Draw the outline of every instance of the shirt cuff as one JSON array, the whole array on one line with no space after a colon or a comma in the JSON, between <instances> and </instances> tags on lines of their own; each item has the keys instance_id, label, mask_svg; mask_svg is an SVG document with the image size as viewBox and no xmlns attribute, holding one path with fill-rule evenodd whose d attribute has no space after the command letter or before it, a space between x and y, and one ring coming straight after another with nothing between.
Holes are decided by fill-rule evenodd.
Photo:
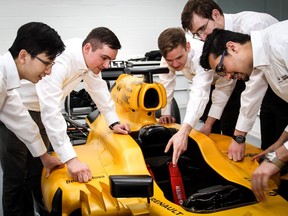
<instances>
[{"instance_id":1,"label":"shirt cuff","mask_svg":"<svg viewBox=\"0 0 288 216\"><path fill-rule=\"evenodd\" d=\"M252 119L248 118L246 118L240 114L238 117L238 122L237 120L236 128L237 130L245 132L249 132L252 128L255 122L255 119L256 117Z\"/></svg>"},{"instance_id":2,"label":"shirt cuff","mask_svg":"<svg viewBox=\"0 0 288 216\"><path fill-rule=\"evenodd\" d=\"M172 104L167 104L166 107L164 107L161 111L161 115L171 115L172 111L171 113L172 109Z\"/></svg>"},{"instance_id":3,"label":"shirt cuff","mask_svg":"<svg viewBox=\"0 0 288 216\"><path fill-rule=\"evenodd\" d=\"M38 157L46 153L47 152L47 148L46 147L42 140L42 139L39 140L31 144L27 145L26 145L28 149L31 153L33 157Z\"/></svg>"},{"instance_id":4,"label":"shirt cuff","mask_svg":"<svg viewBox=\"0 0 288 216\"><path fill-rule=\"evenodd\" d=\"M285 130L288 134L288 126L286 126Z\"/></svg>"},{"instance_id":5,"label":"shirt cuff","mask_svg":"<svg viewBox=\"0 0 288 216\"><path fill-rule=\"evenodd\" d=\"M105 118L106 123L108 126L114 123L119 121L120 123L120 121L116 112L110 111L111 112L107 112L103 114L104 116L104 120Z\"/></svg>"},{"instance_id":6,"label":"shirt cuff","mask_svg":"<svg viewBox=\"0 0 288 216\"><path fill-rule=\"evenodd\" d=\"M288 151L288 142L287 140L284 144L284 146Z\"/></svg>"},{"instance_id":7,"label":"shirt cuff","mask_svg":"<svg viewBox=\"0 0 288 216\"><path fill-rule=\"evenodd\" d=\"M200 119L196 116L192 117L194 116L189 115L189 112L186 112L183 122L183 124L185 123L189 124L193 129L195 127L199 120Z\"/></svg>"},{"instance_id":8,"label":"shirt cuff","mask_svg":"<svg viewBox=\"0 0 288 216\"><path fill-rule=\"evenodd\" d=\"M77 155L74 149L72 144L70 143L64 143L66 144L59 146L61 147L57 146L57 149L54 149L57 154L59 157L62 163L65 163L73 158L77 157Z\"/></svg>"},{"instance_id":9,"label":"shirt cuff","mask_svg":"<svg viewBox=\"0 0 288 216\"><path fill-rule=\"evenodd\" d=\"M221 107L213 106L213 103L211 107L212 108L210 108L208 116L212 117L216 119L220 119L223 111L223 108Z\"/></svg>"}]
</instances>

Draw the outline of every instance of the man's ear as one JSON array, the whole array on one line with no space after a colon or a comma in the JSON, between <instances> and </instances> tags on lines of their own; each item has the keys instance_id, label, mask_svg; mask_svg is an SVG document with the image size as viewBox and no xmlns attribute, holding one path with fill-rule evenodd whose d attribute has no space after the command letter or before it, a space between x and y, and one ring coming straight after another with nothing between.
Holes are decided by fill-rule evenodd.
<instances>
[{"instance_id":1,"label":"man's ear","mask_svg":"<svg viewBox=\"0 0 288 216\"><path fill-rule=\"evenodd\" d=\"M87 43L83 46L83 50L84 54L88 54L89 51L92 50L92 46L91 43Z\"/></svg>"},{"instance_id":2,"label":"man's ear","mask_svg":"<svg viewBox=\"0 0 288 216\"><path fill-rule=\"evenodd\" d=\"M238 53L239 49L238 44L232 41L228 41L226 44L227 50L232 50L230 51Z\"/></svg>"},{"instance_id":3,"label":"man's ear","mask_svg":"<svg viewBox=\"0 0 288 216\"><path fill-rule=\"evenodd\" d=\"M20 50L20 51L18 55L18 59L21 64L25 64L26 60L26 59L29 54L25 49L24 49Z\"/></svg>"},{"instance_id":4,"label":"man's ear","mask_svg":"<svg viewBox=\"0 0 288 216\"><path fill-rule=\"evenodd\" d=\"M221 15L219 11L217 9L213 9L212 12L212 14L211 15L214 21L217 21Z\"/></svg>"}]
</instances>

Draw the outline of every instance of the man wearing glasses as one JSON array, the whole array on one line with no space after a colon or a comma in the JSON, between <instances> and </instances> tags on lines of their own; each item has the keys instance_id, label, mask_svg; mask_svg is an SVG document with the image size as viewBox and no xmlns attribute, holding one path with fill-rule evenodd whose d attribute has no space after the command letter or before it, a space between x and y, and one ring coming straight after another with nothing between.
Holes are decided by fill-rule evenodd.
<instances>
[{"instance_id":1,"label":"man wearing glasses","mask_svg":"<svg viewBox=\"0 0 288 216\"><path fill-rule=\"evenodd\" d=\"M221 119L222 133L233 137L228 152L228 157L236 161L240 161L244 158L245 144L245 137L247 133L252 128L260 106L268 86L264 84L258 79L253 77L259 73L256 69L244 85L244 80L237 80L237 74L234 74L234 79L229 82L234 82L235 88L232 94L229 94L229 91L224 92L219 88L217 83L221 78L216 81L215 85L215 89L212 96L213 100L207 119L204 125L201 129L202 132L208 135L211 131L216 119ZM242 12L235 14L224 14L220 7L212 0L189 0L183 9L181 18L183 28L202 40L205 41L207 36L216 28L229 30L249 34L254 30L260 30L278 22L275 18L267 14L248 11ZM283 107L283 100L274 94L272 90L269 88L266 95L270 97L263 101L261 112L264 110L264 105L268 106L270 110L269 99L274 98L275 103L280 103L279 107ZM267 136L266 139L270 146L275 140L271 141L271 136ZM264 132L261 124L261 134L262 138L269 132ZM257 85L258 92L250 90ZM279 130L275 125L275 130L282 131L283 127ZM267 144L262 144L262 148L265 149ZM269 128L263 127L270 132L271 125ZM268 120L267 114L263 120ZM270 125L274 123L269 120ZM241 109L240 106L240 96L241 98ZM244 90L246 83L246 89ZM263 122L261 117L261 123Z\"/></svg>"},{"instance_id":2,"label":"man wearing glasses","mask_svg":"<svg viewBox=\"0 0 288 216\"><path fill-rule=\"evenodd\" d=\"M47 75L51 75L51 67L54 63L54 58L64 51L65 46L57 32L46 24L38 22L32 22L22 25L18 30L17 35L13 43L8 52L0 56L0 149L1 166L3 171L3 192L2 196L3 212L5 216L13 216L34 215L33 197L31 191L34 184L40 185L40 176L43 168L41 161L46 169L46 176L48 177L51 171L58 166L62 167L63 165L59 159L48 155L46 146L48 138L43 131L43 126L40 119L40 113L28 110L24 107L20 97L16 90L20 85L20 80L29 80L33 85ZM31 168L37 172L25 172ZM35 178L36 174L39 178Z\"/></svg>"},{"instance_id":3,"label":"man wearing glasses","mask_svg":"<svg viewBox=\"0 0 288 216\"><path fill-rule=\"evenodd\" d=\"M288 54L287 50L288 46L288 21L284 21L275 24L261 31L252 31L250 36L246 34L238 33L219 29L215 29L207 38L205 42L200 60L200 65L206 69L213 69L219 74L227 79L233 79L235 76L238 79L248 79L254 73L253 69L257 69L259 73L253 75L268 85L269 84L274 93L288 104ZM288 124L286 124L286 127L273 145L254 158L258 158L265 155L265 159L254 172L251 179L252 189L259 201L264 201L267 199L265 194L268 192L268 179L273 175L280 171L288 161ZM288 122L288 108L285 114L281 118ZM250 91L258 91L257 86L254 86ZM272 106L277 106L277 104L272 104ZM264 77L260 76L263 72Z\"/></svg>"},{"instance_id":4,"label":"man wearing glasses","mask_svg":"<svg viewBox=\"0 0 288 216\"><path fill-rule=\"evenodd\" d=\"M46 61L35 55L33 55L31 54L32 57L37 59L43 63L45 66L46 64L47 70L51 68L55 63L53 60L53 62L49 61Z\"/></svg>"},{"instance_id":5,"label":"man wearing glasses","mask_svg":"<svg viewBox=\"0 0 288 216\"><path fill-rule=\"evenodd\" d=\"M112 99L106 83L101 77L101 70L109 67L110 61L115 59L121 46L120 42L115 34L109 29L105 27L100 27L92 30L84 40L80 38L75 38L64 41L66 48L64 52L55 59L55 65L47 60L41 55L35 56L35 60L51 72L50 77L43 78L36 86L27 81L22 86L19 93L25 106L30 110L36 110L41 113L41 118L43 125L54 151L56 152L60 159L66 166L69 173L74 180L78 182L87 182L92 179L92 174L88 165L79 159L67 134L67 124L62 114L61 103L70 92L83 80L85 88L106 120L107 124L113 132L127 135L130 129L127 124L121 124L115 109L114 103ZM33 186L34 190L38 192L34 194L37 200L41 200L41 188L40 184L41 170L37 169L37 165L34 161L32 167L23 168L22 172L33 172L39 180L39 184ZM18 177L17 182L23 182L25 175Z\"/></svg>"}]
</instances>

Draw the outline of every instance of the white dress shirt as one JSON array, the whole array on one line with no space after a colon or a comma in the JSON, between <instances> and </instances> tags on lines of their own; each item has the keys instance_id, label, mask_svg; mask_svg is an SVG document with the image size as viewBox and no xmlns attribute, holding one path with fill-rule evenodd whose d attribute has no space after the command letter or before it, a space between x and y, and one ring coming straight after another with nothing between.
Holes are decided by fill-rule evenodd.
<instances>
[{"instance_id":1,"label":"white dress shirt","mask_svg":"<svg viewBox=\"0 0 288 216\"><path fill-rule=\"evenodd\" d=\"M274 93L287 102L288 102L288 51L287 53L288 45L288 21L284 21L273 25L264 30L260 31L251 32L251 38L253 54L253 67L258 69L264 72L266 79ZM288 133L288 125L285 129ZM288 109L287 114L288 116Z\"/></svg>"},{"instance_id":2,"label":"white dress shirt","mask_svg":"<svg viewBox=\"0 0 288 216\"><path fill-rule=\"evenodd\" d=\"M99 110L106 120L107 126L119 120L115 110L115 106L108 89L107 84L101 77L101 73L97 75L87 68L82 52L82 39L77 38L64 41L66 48L62 54L56 58L55 63L52 68L52 73L44 78L36 84L37 96L35 90L31 84L27 83L23 85L21 96L24 104L29 110L40 111L42 120L53 148L60 158L63 163L77 156L67 134L67 124L61 112L62 108L61 102L70 92L76 88L79 83L83 80L84 86L86 90L96 104Z\"/></svg>"},{"instance_id":3,"label":"white dress shirt","mask_svg":"<svg viewBox=\"0 0 288 216\"><path fill-rule=\"evenodd\" d=\"M191 48L185 66L182 71L181 71L188 80L192 81L190 88L189 96L189 100L187 105L185 117L183 123L188 123L191 127L195 127L203 113L205 109L207 103L209 99L209 95L210 89L214 74L210 71L205 71L199 64L199 60L202 53L203 42L196 39L191 38L187 38L189 36L186 36L187 40L190 42ZM159 74L160 82L166 90L167 96L167 106L161 112L162 115L171 115L171 108L175 85L176 85L176 71L168 65L164 58L162 57L160 65L169 68L169 74Z\"/></svg>"},{"instance_id":4,"label":"white dress shirt","mask_svg":"<svg viewBox=\"0 0 288 216\"><path fill-rule=\"evenodd\" d=\"M262 71L255 69L252 73L248 82L245 82L246 86L245 90L241 93L241 106L236 127L236 129L242 131L246 132L250 131L253 126L262 102L264 96L268 87L265 77ZM224 14L225 26L225 30L235 31L241 33L250 34L251 31L256 30L261 30L279 21L269 14L247 11L234 14ZM231 94L229 95L221 93L221 89L217 89L217 84L216 82L215 89L213 92L212 99L212 105L208 115L217 119L221 119L220 118L227 102ZM230 93L227 90L226 93ZM236 80L233 81L236 83Z\"/></svg>"},{"instance_id":5,"label":"white dress shirt","mask_svg":"<svg viewBox=\"0 0 288 216\"><path fill-rule=\"evenodd\" d=\"M0 72L0 107L2 107L2 103L3 104L6 97L7 89L6 90L6 85L2 72Z\"/></svg>"},{"instance_id":6,"label":"white dress shirt","mask_svg":"<svg viewBox=\"0 0 288 216\"><path fill-rule=\"evenodd\" d=\"M18 138L25 144L33 156L36 157L43 155L47 150L42 140L37 124L33 120L30 115L28 111L24 106L18 93L15 89L20 87L20 80L18 72L16 67L15 62L9 51L0 57L0 90L1 94L0 99L0 119L5 125L9 130L13 131Z\"/></svg>"}]
</instances>

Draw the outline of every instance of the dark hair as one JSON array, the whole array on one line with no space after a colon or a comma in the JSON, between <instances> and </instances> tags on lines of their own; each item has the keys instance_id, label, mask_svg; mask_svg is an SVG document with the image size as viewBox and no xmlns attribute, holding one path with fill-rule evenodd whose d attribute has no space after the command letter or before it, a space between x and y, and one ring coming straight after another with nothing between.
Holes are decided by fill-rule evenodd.
<instances>
[{"instance_id":1,"label":"dark hair","mask_svg":"<svg viewBox=\"0 0 288 216\"><path fill-rule=\"evenodd\" d=\"M168 28L161 33L158 38L158 48L159 48L162 55L165 58L169 52L176 48L178 45L182 45L186 50L186 41L185 32L180 28Z\"/></svg>"},{"instance_id":2,"label":"dark hair","mask_svg":"<svg viewBox=\"0 0 288 216\"><path fill-rule=\"evenodd\" d=\"M90 43L92 46L92 50L94 51L97 49L102 48L104 44L107 45L108 45L108 47L115 50L117 49L121 49L121 45L120 42L115 34L109 29L105 27L97 27L99 28L95 28L91 31L83 42L82 44L82 48L85 44Z\"/></svg>"},{"instance_id":3,"label":"dark hair","mask_svg":"<svg viewBox=\"0 0 288 216\"><path fill-rule=\"evenodd\" d=\"M46 24L39 22L31 22L21 26L17 31L17 35L12 45L9 50L15 60L18 56L19 52L24 49L34 57L40 53L45 53L49 59L53 59L60 54L65 50L65 46L61 38L55 30Z\"/></svg>"},{"instance_id":4,"label":"dark hair","mask_svg":"<svg viewBox=\"0 0 288 216\"><path fill-rule=\"evenodd\" d=\"M223 51L227 49L226 46L227 42L232 41L237 43L244 44L249 41L251 40L250 35L221 29L214 29L212 33L208 35L205 41L200 59L200 65L205 69L211 69L211 67L209 63L209 54L213 54L216 59L219 56L223 53Z\"/></svg>"},{"instance_id":5,"label":"dark hair","mask_svg":"<svg viewBox=\"0 0 288 216\"><path fill-rule=\"evenodd\" d=\"M204 18L207 18L212 20L212 12L215 8L216 9L221 13L219 14L223 15L223 12L219 5L214 1L212 0L189 0L185 5L182 12L181 17L182 28L186 31L191 30L192 28L192 21L193 13L194 13Z\"/></svg>"}]
</instances>

